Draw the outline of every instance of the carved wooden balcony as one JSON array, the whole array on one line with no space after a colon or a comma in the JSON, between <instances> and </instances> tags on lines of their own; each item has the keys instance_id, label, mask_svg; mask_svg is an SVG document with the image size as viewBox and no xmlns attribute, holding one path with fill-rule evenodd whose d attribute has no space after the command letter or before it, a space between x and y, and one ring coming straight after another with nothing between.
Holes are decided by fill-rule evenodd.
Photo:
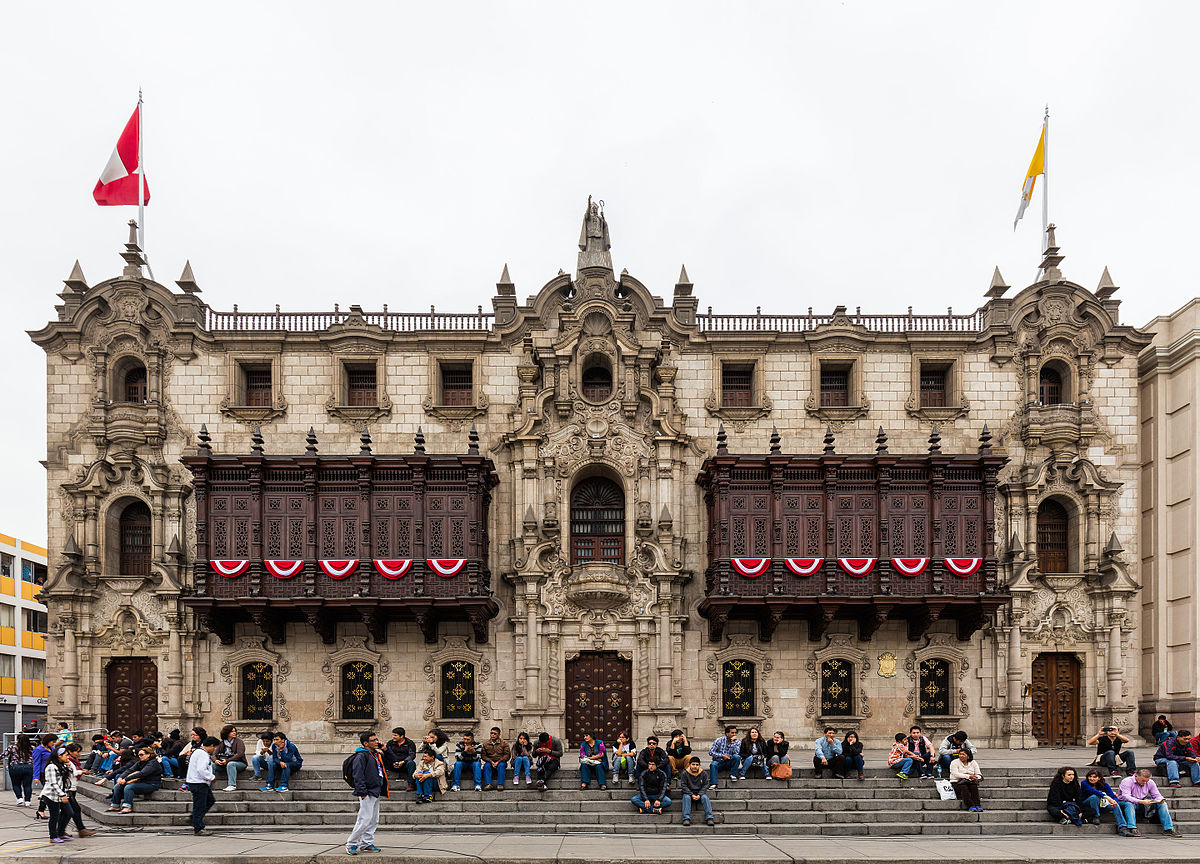
<instances>
[{"instance_id":1,"label":"carved wooden balcony","mask_svg":"<svg viewBox=\"0 0 1200 864\"><path fill-rule=\"evenodd\" d=\"M966 640L1010 599L998 586L994 539L994 501L997 473L1007 459L993 454L985 426L977 454L943 454L935 427L927 454L890 454L881 428L874 455L837 455L832 434L827 434L822 455L783 455L776 432L768 455L730 455L720 432L717 455L705 461L697 481L704 489L708 519L706 596L698 609L709 620L711 640L719 640L729 619L757 620L760 638L768 641L782 619L806 620L810 639L819 640L834 620L856 620L860 639L867 640L889 620L905 620L909 639L917 639L940 619L955 620L958 638Z\"/></svg>"},{"instance_id":2,"label":"carved wooden balcony","mask_svg":"<svg viewBox=\"0 0 1200 864\"><path fill-rule=\"evenodd\" d=\"M472 428L467 456L426 454L419 430L414 454L374 455L367 432L357 456L318 455L312 430L302 455L264 455L262 439L256 431L249 454L213 455L206 430L202 430L197 454L181 460L192 472L196 497L196 560L193 565L194 593L185 599L199 614L202 624L227 644L232 642L236 621L251 621L276 643L283 643L290 621L310 627L329 645L335 642L337 621L363 621L375 642L385 642L390 620L416 621L427 642L435 642L440 620L469 620L479 643L488 641L487 622L497 613L487 561L490 490L499 482L492 461L479 455L478 438Z\"/></svg>"}]
</instances>

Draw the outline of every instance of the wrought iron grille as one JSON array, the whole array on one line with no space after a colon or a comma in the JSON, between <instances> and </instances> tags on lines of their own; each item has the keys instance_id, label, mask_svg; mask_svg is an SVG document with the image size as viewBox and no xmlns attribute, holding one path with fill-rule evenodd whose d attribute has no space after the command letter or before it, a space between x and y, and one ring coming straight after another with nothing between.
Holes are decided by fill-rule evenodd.
<instances>
[{"instance_id":1,"label":"wrought iron grille","mask_svg":"<svg viewBox=\"0 0 1200 864\"><path fill-rule=\"evenodd\" d=\"M592 561L599 561L618 565L624 563L624 496L622 490L613 482L605 478L596 477L585 480L577 486L572 495L571 508L571 529L572 563L577 564Z\"/></svg>"},{"instance_id":2,"label":"wrought iron grille","mask_svg":"<svg viewBox=\"0 0 1200 864\"><path fill-rule=\"evenodd\" d=\"M267 662L252 662L241 666L242 705L241 718L248 720L273 720L273 667Z\"/></svg>"},{"instance_id":3,"label":"wrought iron grille","mask_svg":"<svg viewBox=\"0 0 1200 864\"><path fill-rule=\"evenodd\" d=\"M371 663L364 661L352 661L341 666L341 702L343 719L358 719L374 717L375 668Z\"/></svg>"},{"instance_id":4,"label":"wrought iron grille","mask_svg":"<svg viewBox=\"0 0 1200 864\"><path fill-rule=\"evenodd\" d=\"M849 661L841 659L833 659L822 662L820 669L821 716L851 716L854 712L854 664Z\"/></svg>"},{"instance_id":5,"label":"wrought iron grille","mask_svg":"<svg viewBox=\"0 0 1200 864\"><path fill-rule=\"evenodd\" d=\"M740 717L753 716L755 712L755 663L745 660L735 659L726 661L722 665L721 687L722 693L722 714L727 717Z\"/></svg>"},{"instance_id":6,"label":"wrought iron grille","mask_svg":"<svg viewBox=\"0 0 1200 864\"><path fill-rule=\"evenodd\" d=\"M473 719L475 715L475 670L473 664L458 659L441 664L441 697L442 717L449 719Z\"/></svg>"},{"instance_id":7,"label":"wrought iron grille","mask_svg":"<svg viewBox=\"0 0 1200 864\"><path fill-rule=\"evenodd\" d=\"M946 715L952 713L952 704L950 696L950 663L944 659L932 658L921 662L919 669L919 713L923 716L933 716Z\"/></svg>"}]
</instances>

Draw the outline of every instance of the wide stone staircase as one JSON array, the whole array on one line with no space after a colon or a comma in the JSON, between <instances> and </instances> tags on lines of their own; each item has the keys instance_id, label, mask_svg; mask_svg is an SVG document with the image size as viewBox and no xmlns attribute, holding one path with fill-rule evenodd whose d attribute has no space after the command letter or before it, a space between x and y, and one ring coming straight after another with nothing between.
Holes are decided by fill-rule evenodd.
<instances>
[{"instance_id":1,"label":"wide stone staircase","mask_svg":"<svg viewBox=\"0 0 1200 864\"><path fill-rule=\"evenodd\" d=\"M983 813L966 812L957 801L941 801L932 780L901 780L884 769L868 769L866 780L813 779L810 771L800 771L789 781L753 779L732 783L722 774L719 791L711 792L716 827L704 826L702 809L693 809L693 826L682 827L677 783L672 786L670 811L660 816L642 816L628 801L635 791L627 782L620 788L580 790L577 769L565 763L546 793L510 781L505 792L450 791L430 804L417 805L414 794L396 790L381 805L381 829L401 831L560 833L690 833L832 836L983 835L1076 835L1114 832L1111 814L1104 817L1102 826L1063 826L1051 821L1043 806L1054 768L1002 767L986 769L981 789ZM260 782L243 773L236 792L220 792L220 781L213 786L217 803L205 819L217 831L258 830L293 831L333 827L351 829L358 802L336 768L306 768L292 776L289 793L259 792ZM78 797L87 819L105 826L152 828L189 825L190 793L178 791L178 781L169 780L148 799L135 800L133 814L106 813L111 787L100 788L84 779ZM1178 828L1186 834L1200 831L1200 791L1189 786L1171 790L1161 778L1157 779ZM1147 836L1161 831L1157 823L1139 825Z\"/></svg>"}]
</instances>

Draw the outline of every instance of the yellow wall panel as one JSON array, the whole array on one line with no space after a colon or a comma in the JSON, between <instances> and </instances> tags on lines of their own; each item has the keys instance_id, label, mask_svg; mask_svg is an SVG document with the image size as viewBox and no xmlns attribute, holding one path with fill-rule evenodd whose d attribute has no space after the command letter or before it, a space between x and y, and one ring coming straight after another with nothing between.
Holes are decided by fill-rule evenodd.
<instances>
[{"instance_id":1,"label":"yellow wall panel","mask_svg":"<svg viewBox=\"0 0 1200 864\"><path fill-rule=\"evenodd\" d=\"M16 645L15 636L15 629L10 627L0 627L0 644L12 646Z\"/></svg>"},{"instance_id":2,"label":"yellow wall panel","mask_svg":"<svg viewBox=\"0 0 1200 864\"><path fill-rule=\"evenodd\" d=\"M5 695L16 695L16 679L11 677L2 677L0 680L0 694Z\"/></svg>"}]
</instances>

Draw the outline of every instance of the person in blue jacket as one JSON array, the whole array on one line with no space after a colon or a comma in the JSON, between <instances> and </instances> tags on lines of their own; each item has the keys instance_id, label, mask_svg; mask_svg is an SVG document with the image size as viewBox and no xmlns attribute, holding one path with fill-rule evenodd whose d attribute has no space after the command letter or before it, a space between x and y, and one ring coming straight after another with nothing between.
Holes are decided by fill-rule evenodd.
<instances>
[{"instance_id":1,"label":"person in blue jacket","mask_svg":"<svg viewBox=\"0 0 1200 864\"><path fill-rule=\"evenodd\" d=\"M295 744L288 739L283 732L275 732L273 736L271 751L267 761L266 785L259 791L272 791L275 776L276 770L280 772L280 785L273 790L277 792L284 792L289 791L290 776L301 768L303 760Z\"/></svg>"}]
</instances>

